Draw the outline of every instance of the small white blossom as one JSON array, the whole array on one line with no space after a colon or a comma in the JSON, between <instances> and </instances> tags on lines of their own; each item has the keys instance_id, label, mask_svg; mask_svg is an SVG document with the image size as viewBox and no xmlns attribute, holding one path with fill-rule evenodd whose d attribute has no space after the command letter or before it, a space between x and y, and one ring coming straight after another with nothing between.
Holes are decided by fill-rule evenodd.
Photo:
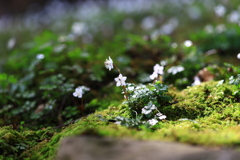
<instances>
[{"instance_id":1,"label":"small white blossom","mask_svg":"<svg viewBox=\"0 0 240 160\"><path fill-rule=\"evenodd\" d=\"M150 77L152 80L158 77L159 73L161 75L163 75L164 72L163 71L164 67L159 65L160 64L156 64L153 68L154 72L153 70L152 76L151 74Z\"/></svg>"},{"instance_id":2,"label":"small white blossom","mask_svg":"<svg viewBox=\"0 0 240 160\"><path fill-rule=\"evenodd\" d=\"M169 68L167 72L173 74L174 75L178 73L179 72L185 71L184 70L185 68L181 66L171 66L173 67Z\"/></svg>"},{"instance_id":3,"label":"small white blossom","mask_svg":"<svg viewBox=\"0 0 240 160\"><path fill-rule=\"evenodd\" d=\"M224 82L224 80L220 80L217 85L217 87L223 84Z\"/></svg>"},{"instance_id":4,"label":"small white blossom","mask_svg":"<svg viewBox=\"0 0 240 160\"><path fill-rule=\"evenodd\" d=\"M201 81L199 77L197 76L194 77L194 83L193 81L192 86L198 85L201 84Z\"/></svg>"},{"instance_id":5,"label":"small white blossom","mask_svg":"<svg viewBox=\"0 0 240 160\"><path fill-rule=\"evenodd\" d=\"M227 18L229 22L236 23L238 23L239 22L240 16L238 11L232 11L228 16Z\"/></svg>"},{"instance_id":6,"label":"small white blossom","mask_svg":"<svg viewBox=\"0 0 240 160\"><path fill-rule=\"evenodd\" d=\"M81 88L76 88L74 94L73 92L73 96L80 98L82 98L83 92Z\"/></svg>"},{"instance_id":7,"label":"small white blossom","mask_svg":"<svg viewBox=\"0 0 240 160\"><path fill-rule=\"evenodd\" d=\"M224 16L226 12L226 8L222 5L217 5L219 6L214 7L215 14L219 17L220 17Z\"/></svg>"},{"instance_id":8,"label":"small white blossom","mask_svg":"<svg viewBox=\"0 0 240 160\"><path fill-rule=\"evenodd\" d=\"M88 87L82 86L80 86L76 88L74 93L73 94L74 97L82 98L82 94L83 95L85 91L89 91L90 89Z\"/></svg>"},{"instance_id":9,"label":"small white blossom","mask_svg":"<svg viewBox=\"0 0 240 160\"><path fill-rule=\"evenodd\" d=\"M158 73L156 74L161 74L162 76L163 72L164 67L159 65L160 64L156 64L154 67L154 72Z\"/></svg>"},{"instance_id":10,"label":"small white blossom","mask_svg":"<svg viewBox=\"0 0 240 160\"><path fill-rule=\"evenodd\" d=\"M126 82L127 77L123 76L121 75L123 74L119 74L119 76L115 78L116 84L116 86L126 86L125 80Z\"/></svg>"},{"instance_id":11,"label":"small white blossom","mask_svg":"<svg viewBox=\"0 0 240 160\"><path fill-rule=\"evenodd\" d=\"M113 62L111 58L110 59L110 55L108 60L107 58L106 61L104 63L106 68L109 69L109 72L112 68L113 70Z\"/></svg>"},{"instance_id":12,"label":"small white blossom","mask_svg":"<svg viewBox=\"0 0 240 160\"><path fill-rule=\"evenodd\" d=\"M40 59L44 59L45 55L44 57L44 54L39 54L35 57L40 60Z\"/></svg>"},{"instance_id":13,"label":"small white blossom","mask_svg":"<svg viewBox=\"0 0 240 160\"><path fill-rule=\"evenodd\" d=\"M240 53L238 53L237 58L240 59Z\"/></svg>"},{"instance_id":14,"label":"small white blossom","mask_svg":"<svg viewBox=\"0 0 240 160\"><path fill-rule=\"evenodd\" d=\"M151 76L150 74L150 79L154 80L154 79L158 77L158 74L155 72L153 72Z\"/></svg>"},{"instance_id":15,"label":"small white blossom","mask_svg":"<svg viewBox=\"0 0 240 160\"><path fill-rule=\"evenodd\" d=\"M154 125L158 123L159 122L155 119L150 119L152 120L148 120L148 121L150 125Z\"/></svg>"},{"instance_id":16,"label":"small white blossom","mask_svg":"<svg viewBox=\"0 0 240 160\"><path fill-rule=\"evenodd\" d=\"M74 24L73 22L72 29L72 33L78 36L80 36L87 32L88 28L86 24L82 22L75 22Z\"/></svg>"},{"instance_id":17,"label":"small white blossom","mask_svg":"<svg viewBox=\"0 0 240 160\"><path fill-rule=\"evenodd\" d=\"M6 48L11 49L15 46L16 42L16 38L12 38L8 41L7 46L8 47Z\"/></svg>"},{"instance_id":18,"label":"small white blossom","mask_svg":"<svg viewBox=\"0 0 240 160\"><path fill-rule=\"evenodd\" d=\"M191 42L193 41L187 40L185 41L184 42L184 46L188 47L192 46L193 43Z\"/></svg>"}]
</instances>

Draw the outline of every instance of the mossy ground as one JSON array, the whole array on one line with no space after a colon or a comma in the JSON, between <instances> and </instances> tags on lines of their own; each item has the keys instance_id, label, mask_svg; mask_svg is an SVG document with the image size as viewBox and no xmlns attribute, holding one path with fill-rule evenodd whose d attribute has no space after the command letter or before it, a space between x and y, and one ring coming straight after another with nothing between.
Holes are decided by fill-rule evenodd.
<instances>
[{"instance_id":1,"label":"mossy ground","mask_svg":"<svg viewBox=\"0 0 240 160\"><path fill-rule=\"evenodd\" d=\"M64 137L84 134L88 135L92 134L102 136L108 136L121 138L126 137L134 139L149 140L174 141L191 144L213 147L229 147L240 148L240 105L238 97L233 96L233 91L230 85L226 84L218 85L218 82L213 81L209 82L203 83L201 85L188 88L179 92L171 88L169 92L176 103L167 107L163 107L161 111L168 117L166 120L160 122L152 128L132 129L112 123L107 120L120 115L123 116L128 116L124 109L126 109L124 105L116 106L109 106L109 108L102 111L98 111L86 117L79 120L75 123L64 128L59 132L55 131L53 135L54 129L49 129L37 131L27 131L19 132L15 131L10 127L4 127L0 129L1 146L4 150L3 154L13 159L17 157L19 159L54 159L60 142ZM20 144L28 144L22 147L16 147Z\"/></svg>"}]
</instances>

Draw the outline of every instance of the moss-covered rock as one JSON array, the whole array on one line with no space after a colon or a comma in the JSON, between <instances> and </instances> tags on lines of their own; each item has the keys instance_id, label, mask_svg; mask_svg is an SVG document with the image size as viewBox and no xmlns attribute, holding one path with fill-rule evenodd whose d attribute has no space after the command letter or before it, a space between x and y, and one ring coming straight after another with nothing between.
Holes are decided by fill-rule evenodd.
<instances>
[{"instance_id":1,"label":"moss-covered rock","mask_svg":"<svg viewBox=\"0 0 240 160\"><path fill-rule=\"evenodd\" d=\"M60 132L55 131L53 136L49 135L51 130L29 131L19 132L15 131L10 127L5 127L1 128L0 133L2 147L4 150L3 155L10 156L20 159L54 159L56 155L60 142L64 138L69 136L84 135L94 135L106 137L127 137L131 139L151 140L174 141L197 145L225 147L240 147L240 128L239 124L240 118L240 104L236 96L233 95L232 86L227 84L219 84L218 82L212 81L197 86L191 87L181 91L170 89L169 93L174 99L175 103L169 106L163 107L161 111L168 117L167 120L160 121L150 129L148 128L132 129L110 122L113 118L118 116L129 117L131 116L127 110L127 105L113 106L109 106L109 108L101 111L96 111L95 113L81 119L72 124L63 127ZM20 155L20 150L15 147L22 143L28 145ZM7 148L7 146L11 146L11 148Z\"/></svg>"}]
</instances>

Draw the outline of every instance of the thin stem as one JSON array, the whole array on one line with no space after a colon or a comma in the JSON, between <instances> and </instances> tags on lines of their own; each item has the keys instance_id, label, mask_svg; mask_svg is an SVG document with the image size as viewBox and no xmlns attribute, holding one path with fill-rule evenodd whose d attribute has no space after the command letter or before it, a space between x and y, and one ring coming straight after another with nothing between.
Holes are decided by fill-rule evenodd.
<instances>
[{"instance_id":1,"label":"thin stem","mask_svg":"<svg viewBox=\"0 0 240 160\"><path fill-rule=\"evenodd\" d=\"M127 101L128 99L128 94L126 90L126 86L124 84L123 89L124 87L124 94Z\"/></svg>"},{"instance_id":2,"label":"thin stem","mask_svg":"<svg viewBox=\"0 0 240 160\"><path fill-rule=\"evenodd\" d=\"M126 86L124 84L123 88L124 90L124 94L127 101L128 99L128 95L127 97L128 94L126 90ZM119 68L117 67L118 66L113 63L114 67L118 70L119 74L121 74L121 72Z\"/></svg>"},{"instance_id":3,"label":"thin stem","mask_svg":"<svg viewBox=\"0 0 240 160\"><path fill-rule=\"evenodd\" d=\"M114 67L118 70L119 74L121 74L120 70L113 62Z\"/></svg>"}]
</instances>

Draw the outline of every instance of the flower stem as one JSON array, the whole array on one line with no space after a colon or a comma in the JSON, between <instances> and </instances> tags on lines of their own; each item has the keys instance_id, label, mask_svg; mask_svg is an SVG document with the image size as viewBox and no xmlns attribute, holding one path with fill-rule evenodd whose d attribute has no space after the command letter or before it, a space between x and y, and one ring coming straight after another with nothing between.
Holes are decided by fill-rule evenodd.
<instances>
[{"instance_id":1,"label":"flower stem","mask_svg":"<svg viewBox=\"0 0 240 160\"><path fill-rule=\"evenodd\" d=\"M126 86L124 85L123 87L124 91L125 99L128 100L128 94L126 90ZM119 68L118 69L117 65L113 64L116 69L117 69L119 74L121 74L121 72Z\"/></svg>"}]
</instances>

